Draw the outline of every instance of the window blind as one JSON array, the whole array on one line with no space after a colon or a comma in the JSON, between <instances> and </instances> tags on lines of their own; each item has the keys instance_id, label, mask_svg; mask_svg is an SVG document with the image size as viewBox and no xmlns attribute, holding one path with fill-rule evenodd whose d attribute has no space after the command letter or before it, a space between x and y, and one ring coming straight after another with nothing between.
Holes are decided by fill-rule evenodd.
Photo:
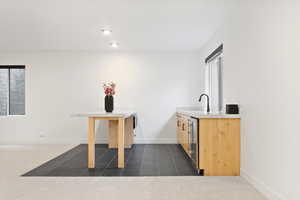
<instances>
[{"instance_id":1,"label":"window blind","mask_svg":"<svg viewBox=\"0 0 300 200\"><path fill-rule=\"evenodd\" d=\"M25 113L25 66L0 66L0 115L24 115Z\"/></svg>"},{"instance_id":2,"label":"window blind","mask_svg":"<svg viewBox=\"0 0 300 200\"><path fill-rule=\"evenodd\" d=\"M24 115L25 113L25 69L13 68L10 70L9 95L9 114L12 115Z\"/></svg>"},{"instance_id":3,"label":"window blind","mask_svg":"<svg viewBox=\"0 0 300 200\"><path fill-rule=\"evenodd\" d=\"M5 68L0 68L0 115L7 115L8 113L8 108L9 90L9 70Z\"/></svg>"}]
</instances>

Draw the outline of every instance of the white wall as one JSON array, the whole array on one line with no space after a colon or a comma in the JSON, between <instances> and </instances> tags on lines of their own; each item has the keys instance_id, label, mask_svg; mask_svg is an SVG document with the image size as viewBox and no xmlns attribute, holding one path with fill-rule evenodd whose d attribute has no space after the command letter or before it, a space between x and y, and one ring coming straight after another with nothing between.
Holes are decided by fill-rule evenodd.
<instances>
[{"instance_id":1,"label":"white wall","mask_svg":"<svg viewBox=\"0 0 300 200\"><path fill-rule=\"evenodd\" d=\"M72 113L103 110L104 98L102 83L106 81L113 81L117 84L115 100L115 107L137 111L139 120L135 141L142 143L176 143L175 120L175 110L176 106L197 105L198 96L202 89L200 80L201 70L198 54L186 53L168 53L164 52L150 53L86 52L46 52L42 53L0 53L0 64L26 64L26 116L20 116L0 117L0 143L5 144L44 143L79 143L86 140L87 126L87 120L83 118L75 118L69 117ZM97 138L98 142L105 142L107 138L107 123L99 123Z\"/></svg>"},{"instance_id":2,"label":"white wall","mask_svg":"<svg viewBox=\"0 0 300 200\"><path fill-rule=\"evenodd\" d=\"M229 12L227 20L200 52L202 61L213 50L220 44L224 43L224 88L225 102L239 102L242 109L242 149L241 160L242 174L271 200L281 199L296 200L300 199L299 184L300 176L299 172L300 166L299 156L300 148L299 119L300 85L300 63L299 59L300 47L300 30L299 1L244 1L236 2Z\"/></svg>"}]
</instances>

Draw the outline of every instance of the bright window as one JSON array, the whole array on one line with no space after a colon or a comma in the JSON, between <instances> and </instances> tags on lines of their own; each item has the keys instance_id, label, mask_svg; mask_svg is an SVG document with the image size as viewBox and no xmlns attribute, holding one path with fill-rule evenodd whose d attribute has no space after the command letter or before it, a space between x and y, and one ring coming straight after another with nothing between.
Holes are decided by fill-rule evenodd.
<instances>
[{"instance_id":1,"label":"bright window","mask_svg":"<svg viewBox=\"0 0 300 200\"><path fill-rule=\"evenodd\" d=\"M7 115L25 115L25 66L0 66L0 115L4 116Z\"/></svg>"},{"instance_id":2,"label":"bright window","mask_svg":"<svg viewBox=\"0 0 300 200\"><path fill-rule=\"evenodd\" d=\"M213 56L206 60L206 70L205 74L206 84L206 92L209 96L210 98L211 112L221 112L223 108L223 84L222 80L223 64L223 45L222 48L218 48L219 50L220 51L215 51Z\"/></svg>"}]
</instances>

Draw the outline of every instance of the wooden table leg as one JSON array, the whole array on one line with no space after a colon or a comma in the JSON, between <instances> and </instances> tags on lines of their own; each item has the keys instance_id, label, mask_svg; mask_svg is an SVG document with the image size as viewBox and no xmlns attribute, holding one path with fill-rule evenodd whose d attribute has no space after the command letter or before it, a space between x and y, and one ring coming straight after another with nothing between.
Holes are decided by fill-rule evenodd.
<instances>
[{"instance_id":1,"label":"wooden table leg","mask_svg":"<svg viewBox=\"0 0 300 200\"><path fill-rule=\"evenodd\" d=\"M88 134L88 168L95 168L95 118L93 117L89 117Z\"/></svg>"},{"instance_id":2,"label":"wooden table leg","mask_svg":"<svg viewBox=\"0 0 300 200\"><path fill-rule=\"evenodd\" d=\"M124 118L119 118L118 123L118 168L124 168L125 163L124 162L124 143L125 127L125 122Z\"/></svg>"}]
</instances>

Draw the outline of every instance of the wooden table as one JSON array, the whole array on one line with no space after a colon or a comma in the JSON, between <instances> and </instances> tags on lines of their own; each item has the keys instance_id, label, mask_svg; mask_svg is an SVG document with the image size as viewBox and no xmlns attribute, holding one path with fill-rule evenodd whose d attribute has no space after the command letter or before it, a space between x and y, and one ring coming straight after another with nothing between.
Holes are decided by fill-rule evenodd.
<instances>
[{"instance_id":1,"label":"wooden table","mask_svg":"<svg viewBox=\"0 0 300 200\"><path fill-rule=\"evenodd\" d=\"M124 151L125 147L130 148L132 143L133 137L133 118L134 112L115 112L111 113L101 112L96 112L92 113L84 113L76 114L73 116L82 117L88 117L88 168L95 168L95 120L109 120L109 148L118 148L118 168L124 168Z\"/></svg>"}]
</instances>

